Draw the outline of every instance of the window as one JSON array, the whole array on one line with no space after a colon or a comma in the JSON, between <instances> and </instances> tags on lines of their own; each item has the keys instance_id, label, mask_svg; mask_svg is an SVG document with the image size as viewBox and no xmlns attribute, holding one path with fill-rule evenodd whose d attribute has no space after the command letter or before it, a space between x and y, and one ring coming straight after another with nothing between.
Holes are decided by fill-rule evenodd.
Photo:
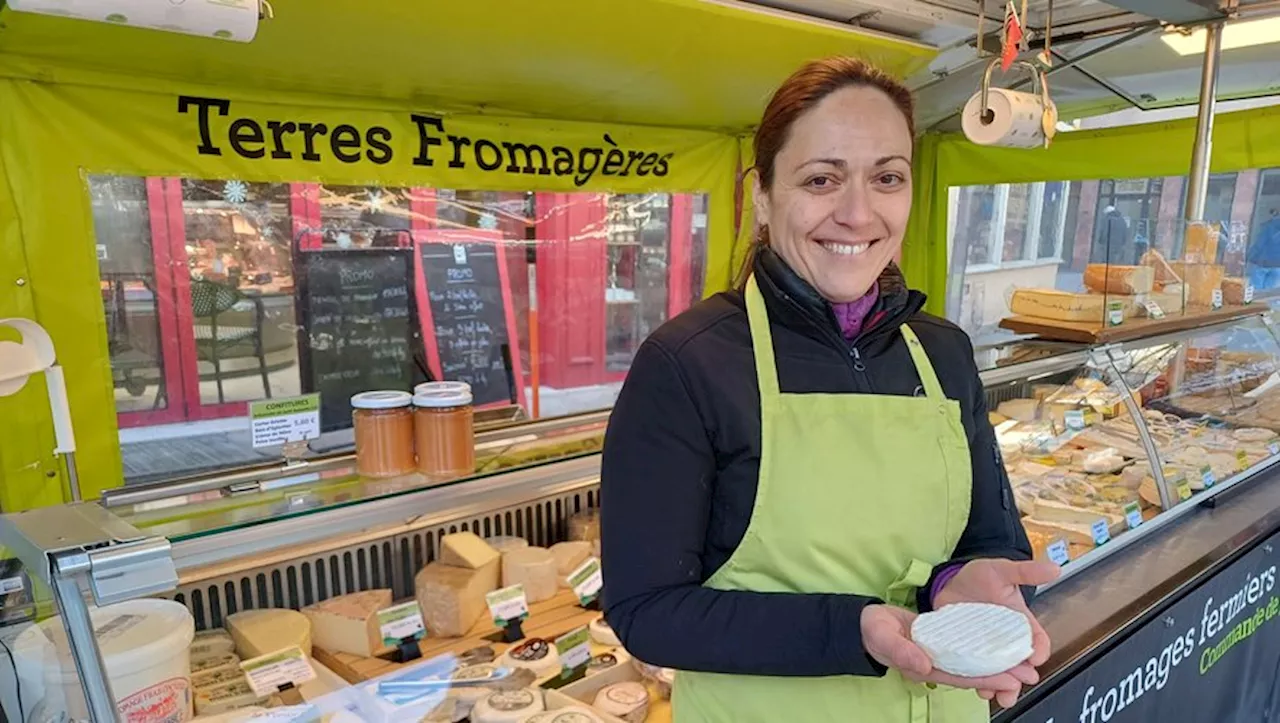
<instances>
[{"instance_id":1,"label":"window","mask_svg":"<svg viewBox=\"0 0 1280 723\"><path fill-rule=\"evenodd\" d=\"M996 261L991 248L996 226L996 201L998 186L977 186L961 188L955 223L955 237L967 251L966 261L969 266L976 266L990 264Z\"/></svg>"}]
</instances>

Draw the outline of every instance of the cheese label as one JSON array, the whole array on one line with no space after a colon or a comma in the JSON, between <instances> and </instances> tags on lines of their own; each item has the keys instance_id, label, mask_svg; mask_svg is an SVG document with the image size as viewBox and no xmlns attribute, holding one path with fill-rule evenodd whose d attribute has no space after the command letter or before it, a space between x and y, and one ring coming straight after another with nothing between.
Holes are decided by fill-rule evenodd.
<instances>
[{"instance_id":1,"label":"cheese label","mask_svg":"<svg viewBox=\"0 0 1280 723\"><path fill-rule=\"evenodd\" d=\"M1271 442L1268 446L1268 451L1271 456L1280 456L1280 442Z\"/></svg>"},{"instance_id":2,"label":"cheese label","mask_svg":"<svg viewBox=\"0 0 1280 723\"><path fill-rule=\"evenodd\" d=\"M407 638L420 640L426 636L426 631L421 610L416 600L381 610L377 612L377 620L384 645L392 646Z\"/></svg>"},{"instance_id":3,"label":"cheese label","mask_svg":"<svg viewBox=\"0 0 1280 723\"><path fill-rule=\"evenodd\" d=\"M1193 495L1193 491L1189 482L1184 479L1176 485L1177 494L1180 501L1186 501L1192 498Z\"/></svg>"},{"instance_id":4,"label":"cheese label","mask_svg":"<svg viewBox=\"0 0 1280 723\"><path fill-rule=\"evenodd\" d=\"M599 559L591 556L568 576L567 581L582 605L587 605L598 597L603 585L602 572Z\"/></svg>"},{"instance_id":5,"label":"cheese label","mask_svg":"<svg viewBox=\"0 0 1280 723\"><path fill-rule=\"evenodd\" d=\"M1108 521L1104 518L1096 521L1092 525L1091 530L1095 545L1100 546L1105 544L1111 540L1111 535Z\"/></svg>"},{"instance_id":6,"label":"cheese label","mask_svg":"<svg viewBox=\"0 0 1280 723\"><path fill-rule=\"evenodd\" d=\"M1253 302L1255 294L1255 289L1252 283L1245 284L1243 297L1245 305Z\"/></svg>"},{"instance_id":7,"label":"cheese label","mask_svg":"<svg viewBox=\"0 0 1280 723\"><path fill-rule=\"evenodd\" d=\"M1247 470L1250 466L1247 452L1242 449L1237 451L1236 456L1237 457L1238 469L1241 471Z\"/></svg>"},{"instance_id":8,"label":"cheese label","mask_svg":"<svg viewBox=\"0 0 1280 723\"><path fill-rule=\"evenodd\" d=\"M1215 474L1210 466L1206 465L1200 469L1203 484L1206 489L1212 487L1217 481Z\"/></svg>"},{"instance_id":9,"label":"cheese label","mask_svg":"<svg viewBox=\"0 0 1280 723\"><path fill-rule=\"evenodd\" d=\"M1085 429L1086 425L1085 413L1081 410L1069 410L1064 413L1064 419L1067 429L1074 431L1081 431Z\"/></svg>"},{"instance_id":10,"label":"cheese label","mask_svg":"<svg viewBox=\"0 0 1280 723\"><path fill-rule=\"evenodd\" d=\"M1214 289L1212 293L1212 308L1216 310L1223 308L1224 298L1222 290L1220 289Z\"/></svg>"},{"instance_id":11,"label":"cheese label","mask_svg":"<svg viewBox=\"0 0 1280 723\"><path fill-rule=\"evenodd\" d=\"M254 448L269 447L317 439L320 435L320 394L310 394L293 398L252 401L249 406L252 443Z\"/></svg>"},{"instance_id":12,"label":"cheese label","mask_svg":"<svg viewBox=\"0 0 1280 723\"><path fill-rule=\"evenodd\" d=\"M1068 543L1063 539L1060 538L1055 540L1048 546L1046 551L1049 559L1056 564L1060 566L1066 565L1070 560Z\"/></svg>"},{"instance_id":13,"label":"cheese label","mask_svg":"<svg viewBox=\"0 0 1280 723\"><path fill-rule=\"evenodd\" d=\"M529 608L526 594L522 583L491 592L486 595L486 600L495 625L500 628L505 627L511 622L527 618L529 614Z\"/></svg>"},{"instance_id":14,"label":"cheese label","mask_svg":"<svg viewBox=\"0 0 1280 723\"><path fill-rule=\"evenodd\" d=\"M1107 303L1107 320L1109 326L1118 326L1122 324L1124 320L1124 302L1118 301L1112 301Z\"/></svg>"},{"instance_id":15,"label":"cheese label","mask_svg":"<svg viewBox=\"0 0 1280 723\"><path fill-rule=\"evenodd\" d=\"M250 719L255 723L285 723L296 722L301 723L305 721L319 720L321 716L313 705L301 705L279 706L263 711L255 712Z\"/></svg>"},{"instance_id":16,"label":"cheese label","mask_svg":"<svg viewBox=\"0 0 1280 723\"><path fill-rule=\"evenodd\" d=\"M21 575L0 580L0 595L5 595L21 591L25 589L25 583Z\"/></svg>"},{"instance_id":17,"label":"cheese label","mask_svg":"<svg viewBox=\"0 0 1280 723\"><path fill-rule=\"evenodd\" d=\"M1157 319L1163 319L1165 315L1164 311L1155 300L1150 299L1145 302L1145 307L1150 318Z\"/></svg>"},{"instance_id":18,"label":"cheese label","mask_svg":"<svg viewBox=\"0 0 1280 723\"><path fill-rule=\"evenodd\" d=\"M1139 503L1132 502L1124 507L1126 522L1130 530L1140 526L1144 522Z\"/></svg>"},{"instance_id":19,"label":"cheese label","mask_svg":"<svg viewBox=\"0 0 1280 723\"><path fill-rule=\"evenodd\" d=\"M567 676L577 669L588 664L591 659L590 646L590 637L588 628L583 626L561 636L555 640L555 646L561 662L563 673Z\"/></svg>"},{"instance_id":20,"label":"cheese label","mask_svg":"<svg viewBox=\"0 0 1280 723\"><path fill-rule=\"evenodd\" d=\"M282 650L241 662L241 668L245 674L250 686L256 694L265 696L274 694L285 688L299 686L316 678L316 672L299 646L292 646Z\"/></svg>"}]
</instances>

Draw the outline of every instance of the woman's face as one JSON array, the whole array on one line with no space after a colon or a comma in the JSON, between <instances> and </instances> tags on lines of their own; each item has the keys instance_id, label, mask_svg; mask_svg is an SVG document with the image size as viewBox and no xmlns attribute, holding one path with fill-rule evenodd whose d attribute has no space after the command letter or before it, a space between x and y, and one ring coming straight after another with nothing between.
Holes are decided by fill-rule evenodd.
<instances>
[{"instance_id":1,"label":"woman's face","mask_svg":"<svg viewBox=\"0 0 1280 723\"><path fill-rule=\"evenodd\" d=\"M771 245L793 270L812 285L827 300L837 303L853 301L865 295L902 246L912 202L911 171L912 137L904 115L887 95L875 88L851 87L833 92L793 123L788 139L776 157L772 188L762 190L757 174L754 195L758 215L768 226Z\"/></svg>"}]
</instances>

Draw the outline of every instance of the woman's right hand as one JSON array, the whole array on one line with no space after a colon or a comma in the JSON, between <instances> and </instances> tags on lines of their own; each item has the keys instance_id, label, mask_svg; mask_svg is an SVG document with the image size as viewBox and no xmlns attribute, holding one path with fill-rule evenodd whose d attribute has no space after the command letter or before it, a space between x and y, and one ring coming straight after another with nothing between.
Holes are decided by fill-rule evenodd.
<instances>
[{"instance_id":1,"label":"woman's right hand","mask_svg":"<svg viewBox=\"0 0 1280 723\"><path fill-rule=\"evenodd\" d=\"M1011 670L994 676L979 678L967 678L950 675L934 668L928 654L911 640L910 630L917 613L888 604L873 604L863 608L860 621L864 649L883 666L896 669L906 678L915 682L936 684L965 689L974 689L986 700L995 699L1000 706L1008 709L1015 703L1024 685L1035 685L1040 677L1030 664L1022 663Z\"/></svg>"}]
</instances>

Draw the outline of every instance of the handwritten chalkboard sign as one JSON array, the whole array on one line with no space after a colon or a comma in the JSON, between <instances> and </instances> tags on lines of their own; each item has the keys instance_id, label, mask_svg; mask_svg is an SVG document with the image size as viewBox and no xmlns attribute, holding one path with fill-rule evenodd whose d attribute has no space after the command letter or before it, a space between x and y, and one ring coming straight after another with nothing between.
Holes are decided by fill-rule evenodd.
<instances>
[{"instance_id":1,"label":"handwritten chalkboard sign","mask_svg":"<svg viewBox=\"0 0 1280 723\"><path fill-rule=\"evenodd\" d=\"M519 379L519 366L511 362L519 357L510 332L513 321L505 262L498 244L467 232L460 235L439 232L418 243L422 287L427 303L418 302L428 333L427 346L432 365L443 380L471 383L476 406L510 404L515 396L515 380Z\"/></svg>"},{"instance_id":2,"label":"handwritten chalkboard sign","mask_svg":"<svg viewBox=\"0 0 1280 723\"><path fill-rule=\"evenodd\" d=\"M321 393L321 427L324 432L351 427L350 396L361 392L376 390L411 390L415 382L413 354L419 343L413 289L413 259L410 250L318 251L301 251L300 340L304 391Z\"/></svg>"}]
</instances>

